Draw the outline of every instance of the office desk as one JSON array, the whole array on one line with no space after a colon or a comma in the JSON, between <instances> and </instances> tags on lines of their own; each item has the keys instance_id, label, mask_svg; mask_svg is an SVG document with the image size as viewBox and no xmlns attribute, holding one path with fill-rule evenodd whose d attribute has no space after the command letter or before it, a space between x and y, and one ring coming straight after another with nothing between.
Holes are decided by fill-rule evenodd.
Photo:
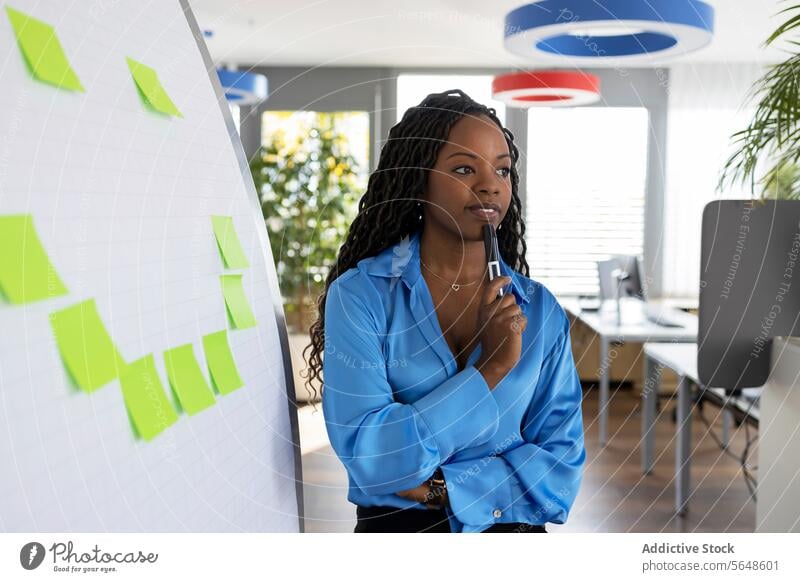
<instances>
[{"instance_id":1,"label":"office desk","mask_svg":"<svg viewBox=\"0 0 800 582\"><path fill-rule=\"evenodd\" d=\"M566 300L560 301L565 310L581 321L597 334L600 348L599 392L599 440L602 447L607 443L607 431L609 392L609 371L610 363L608 359L609 347L612 342L680 342L697 341L697 316L673 309L669 317L682 324L681 327L669 327L646 320L642 311L641 301L624 302L622 316L622 325L618 325L616 317L616 309L612 302L607 302L605 308L599 311L584 311L576 300Z\"/></svg>"},{"instance_id":2,"label":"office desk","mask_svg":"<svg viewBox=\"0 0 800 582\"><path fill-rule=\"evenodd\" d=\"M656 411L661 368L665 367L674 371L679 378L676 417L675 492L675 512L683 515L687 509L690 492L692 409L692 389L701 386L697 372L697 343L649 343L644 344L645 364L645 378L642 393L641 420L641 464L644 475L652 472ZM740 396L728 396L721 388L706 388L701 391L703 399L711 402L723 409L723 444L727 447L733 409L739 412L748 421L758 423L758 409L753 406L753 400L760 392L761 388L746 388Z\"/></svg>"}]
</instances>

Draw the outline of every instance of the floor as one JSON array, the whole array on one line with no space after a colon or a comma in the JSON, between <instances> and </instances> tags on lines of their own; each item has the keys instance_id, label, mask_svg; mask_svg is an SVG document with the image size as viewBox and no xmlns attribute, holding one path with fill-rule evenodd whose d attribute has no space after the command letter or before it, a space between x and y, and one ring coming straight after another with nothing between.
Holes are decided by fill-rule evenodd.
<instances>
[{"instance_id":1,"label":"floor","mask_svg":"<svg viewBox=\"0 0 800 582\"><path fill-rule=\"evenodd\" d=\"M755 522L755 503L750 497L739 463L719 448L712 436L721 434L722 417L718 409L708 404L693 413L692 495L689 510L684 517L675 516L673 477L675 445L672 411L674 403L671 399L662 399L656 431L656 461L653 473L647 476L641 475L639 449L640 423L638 394L630 389L617 389L611 400L608 444L602 450L598 445L596 416L598 391L593 387L586 387L583 406L587 456L581 489L566 524L547 524L550 532L753 532ZM355 524L355 507L347 501L347 475L328 442L320 404L303 406L299 412L303 463L305 523L307 532L351 532ZM745 446L747 429L752 440L756 434L755 428L733 427L729 449L738 457ZM755 466L758 453L757 442L751 449L749 463ZM713 435L700 418L701 413L712 424Z\"/></svg>"}]
</instances>

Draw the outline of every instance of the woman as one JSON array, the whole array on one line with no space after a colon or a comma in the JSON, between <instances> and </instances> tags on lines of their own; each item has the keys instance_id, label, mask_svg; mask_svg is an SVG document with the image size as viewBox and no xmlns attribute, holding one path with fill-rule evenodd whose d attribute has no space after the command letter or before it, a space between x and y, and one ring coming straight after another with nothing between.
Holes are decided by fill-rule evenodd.
<instances>
[{"instance_id":1,"label":"woman","mask_svg":"<svg viewBox=\"0 0 800 582\"><path fill-rule=\"evenodd\" d=\"M493 110L477 103L457 90L428 96L392 128L348 234L318 302L320 316L311 328L310 382L323 376L323 411L330 442L349 473L349 500L357 505L357 532L387 531L468 532L488 531L545 532L544 523L564 523L577 493L585 456L581 410L581 391L571 352L568 319L552 293L529 277L516 167L518 152L511 133L501 125ZM489 221L497 228L503 277L488 281L482 227Z\"/></svg>"}]
</instances>

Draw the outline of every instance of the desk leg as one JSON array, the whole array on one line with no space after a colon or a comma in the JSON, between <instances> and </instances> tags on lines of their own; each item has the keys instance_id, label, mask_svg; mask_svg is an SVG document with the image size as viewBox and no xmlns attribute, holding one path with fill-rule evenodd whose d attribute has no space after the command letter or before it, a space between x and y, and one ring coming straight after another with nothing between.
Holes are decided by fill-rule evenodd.
<instances>
[{"instance_id":1,"label":"desk leg","mask_svg":"<svg viewBox=\"0 0 800 582\"><path fill-rule=\"evenodd\" d=\"M642 392L641 411L641 456L642 474L648 474L652 472L653 464L653 454L655 435L655 425L657 401L660 388L661 366L652 358L645 356L645 374Z\"/></svg>"},{"instance_id":2,"label":"desk leg","mask_svg":"<svg viewBox=\"0 0 800 582\"><path fill-rule=\"evenodd\" d=\"M609 389L610 363L608 360L608 342L604 336L599 335L600 353L600 376L599 380L600 384L599 405L599 436L600 446L605 446L607 441L607 429L608 413Z\"/></svg>"},{"instance_id":3,"label":"desk leg","mask_svg":"<svg viewBox=\"0 0 800 582\"><path fill-rule=\"evenodd\" d=\"M677 436L675 476L675 510L680 515L684 515L688 507L688 502L690 490L690 454L692 421L691 414L691 382L685 377L681 376L678 386L677 421Z\"/></svg>"},{"instance_id":4,"label":"desk leg","mask_svg":"<svg viewBox=\"0 0 800 582\"><path fill-rule=\"evenodd\" d=\"M732 413L727 406L727 402L723 408L722 415L723 413L722 424L722 442L723 446L727 449L729 444L730 434L730 430L732 422Z\"/></svg>"}]
</instances>

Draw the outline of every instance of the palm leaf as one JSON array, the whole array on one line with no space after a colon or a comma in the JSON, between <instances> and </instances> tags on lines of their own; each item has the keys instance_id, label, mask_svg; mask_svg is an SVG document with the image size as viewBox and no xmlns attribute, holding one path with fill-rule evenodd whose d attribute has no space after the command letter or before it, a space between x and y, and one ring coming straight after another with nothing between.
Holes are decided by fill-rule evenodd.
<instances>
[{"instance_id":1,"label":"palm leaf","mask_svg":"<svg viewBox=\"0 0 800 582\"><path fill-rule=\"evenodd\" d=\"M777 28L763 44L768 45L787 32L792 30L800 25L800 14L794 16ZM796 4L785 8L777 13L778 15L800 9L800 5Z\"/></svg>"},{"instance_id":2,"label":"palm leaf","mask_svg":"<svg viewBox=\"0 0 800 582\"><path fill-rule=\"evenodd\" d=\"M758 101L748 127L730 136L735 149L723 166L717 189L722 190L729 184L748 184L754 193L760 185L762 192L778 196L786 195L792 197L800 195L800 188L795 188L787 185L787 180L795 179L800 182L800 171L794 172L791 167L800 160L800 53L791 54L784 62L772 66L754 83L746 97L746 102ZM779 37L800 28L800 4L794 4L778 12L780 14L795 13L771 34L764 45L769 45ZM756 174L760 162L770 160L770 168L760 180ZM800 47L800 41L791 38L789 44Z\"/></svg>"}]
</instances>

